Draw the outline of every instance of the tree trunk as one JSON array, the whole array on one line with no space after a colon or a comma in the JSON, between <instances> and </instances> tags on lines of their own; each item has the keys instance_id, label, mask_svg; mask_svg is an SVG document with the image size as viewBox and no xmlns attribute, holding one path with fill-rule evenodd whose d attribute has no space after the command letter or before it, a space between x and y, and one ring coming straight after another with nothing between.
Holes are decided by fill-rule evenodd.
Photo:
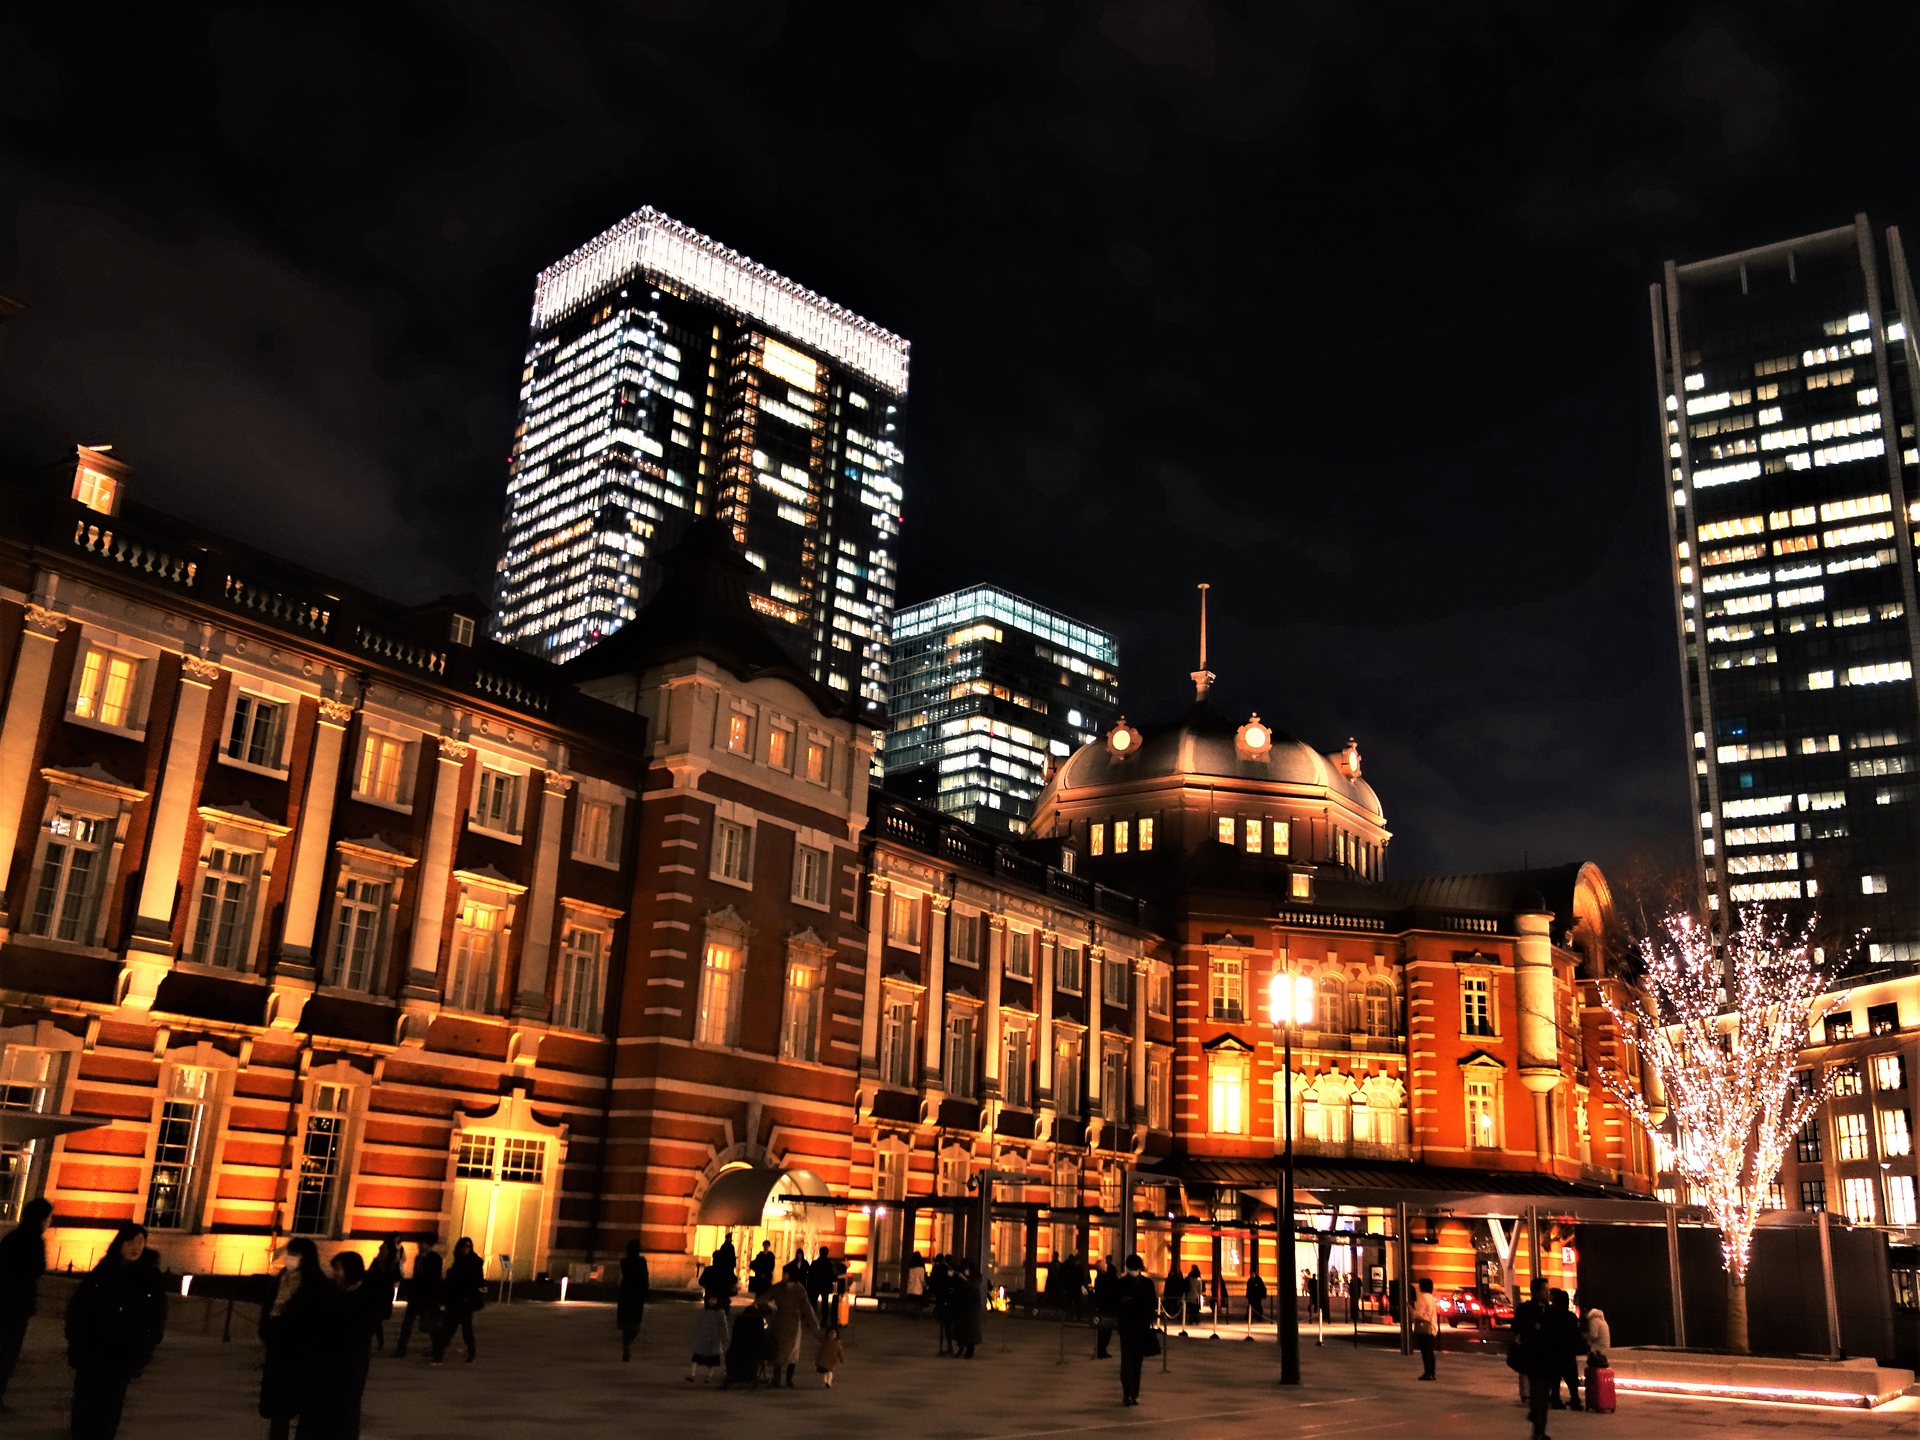
<instances>
[{"instance_id":1,"label":"tree trunk","mask_svg":"<svg viewBox=\"0 0 1920 1440\"><path fill-rule=\"evenodd\" d=\"M1727 1272L1727 1347L1732 1353L1744 1355L1749 1353L1747 1289L1743 1278Z\"/></svg>"}]
</instances>

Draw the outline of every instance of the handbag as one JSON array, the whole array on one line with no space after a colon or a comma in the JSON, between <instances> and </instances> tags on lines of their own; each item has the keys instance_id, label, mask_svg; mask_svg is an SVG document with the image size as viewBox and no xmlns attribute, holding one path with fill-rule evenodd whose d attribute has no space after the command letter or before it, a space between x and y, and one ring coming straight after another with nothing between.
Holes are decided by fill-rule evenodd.
<instances>
[{"instance_id":1,"label":"handbag","mask_svg":"<svg viewBox=\"0 0 1920 1440\"><path fill-rule=\"evenodd\" d=\"M1144 1339L1142 1347L1142 1354L1146 1357L1153 1357L1162 1354L1162 1347L1158 1330L1149 1330Z\"/></svg>"}]
</instances>

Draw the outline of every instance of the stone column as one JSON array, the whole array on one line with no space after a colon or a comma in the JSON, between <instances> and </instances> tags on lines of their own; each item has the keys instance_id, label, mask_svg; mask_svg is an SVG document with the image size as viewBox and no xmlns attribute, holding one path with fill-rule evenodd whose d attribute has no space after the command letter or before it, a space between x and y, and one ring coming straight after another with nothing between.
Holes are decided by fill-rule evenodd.
<instances>
[{"instance_id":1,"label":"stone column","mask_svg":"<svg viewBox=\"0 0 1920 1440\"><path fill-rule=\"evenodd\" d=\"M1085 1092L1088 1101L1087 1114L1096 1122L1106 1114L1102 1102L1102 1088L1104 1053L1104 1002L1102 969L1104 954L1100 947L1089 944L1085 952L1086 1013L1088 1018Z\"/></svg>"},{"instance_id":2,"label":"stone column","mask_svg":"<svg viewBox=\"0 0 1920 1440\"><path fill-rule=\"evenodd\" d=\"M3 721L0 721L0 890L5 886L5 868L11 865L24 819L22 808L34 768L39 731L44 710L54 652L67 620L61 615L38 604L29 604ZM4 912L5 896L0 893L0 941L14 930L14 918Z\"/></svg>"},{"instance_id":3,"label":"stone column","mask_svg":"<svg viewBox=\"0 0 1920 1440\"><path fill-rule=\"evenodd\" d=\"M991 916L991 943L985 980L984 1055L982 1094L986 1101L996 1101L1000 1095L1001 1039L1001 1002L1003 971L1011 940L1011 931L1004 916Z\"/></svg>"},{"instance_id":4,"label":"stone column","mask_svg":"<svg viewBox=\"0 0 1920 1440\"><path fill-rule=\"evenodd\" d=\"M545 775L538 844L530 890L527 897L527 926L522 946L518 991L511 1012L516 1018L547 1020L551 1009L547 991L558 880L557 874L562 840L565 802L574 782L571 776L550 769Z\"/></svg>"},{"instance_id":5,"label":"stone column","mask_svg":"<svg viewBox=\"0 0 1920 1440\"><path fill-rule=\"evenodd\" d=\"M1134 961L1134 989L1131 1022L1131 1053L1130 1057L1132 1124L1145 1125L1147 1102L1147 1039L1148 997L1151 981L1152 962L1150 956Z\"/></svg>"},{"instance_id":6,"label":"stone column","mask_svg":"<svg viewBox=\"0 0 1920 1440\"><path fill-rule=\"evenodd\" d=\"M335 803L345 730L353 713L351 705L338 700L321 699L319 705L311 764L293 851L291 876L286 901L286 916L276 973L293 978L313 979L319 966L312 951Z\"/></svg>"},{"instance_id":7,"label":"stone column","mask_svg":"<svg viewBox=\"0 0 1920 1440\"><path fill-rule=\"evenodd\" d=\"M879 1075L877 1051L882 993L882 970L884 957L886 921L890 890L889 880L877 874L870 874L867 950L864 983L859 1074L862 1078L873 1079Z\"/></svg>"},{"instance_id":8,"label":"stone column","mask_svg":"<svg viewBox=\"0 0 1920 1440\"><path fill-rule=\"evenodd\" d=\"M1515 916L1517 930L1515 980L1519 1059L1521 1082L1532 1095L1537 1160L1543 1168L1552 1163L1548 1095L1560 1082L1550 934L1551 913L1528 913Z\"/></svg>"},{"instance_id":9,"label":"stone column","mask_svg":"<svg viewBox=\"0 0 1920 1440\"><path fill-rule=\"evenodd\" d=\"M185 838L197 794L197 771L211 689L221 674L219 665L198 656L184 655L170 737L145 853L142 883L127 956L122 1003L133 1009L150 1009L161 980L174 959L171 932Z\"/></svg>"},{"instance_id":10,"label":"stone column","mask_svg":"<svg viewBox=\"0 0 1920 1440\"><path fill-rule=\"evenodd\" d=\"M437 973L449 880L461 817L460 788L464 765L471 747L449 737L439 737L433 806L418 881L418 891L404 998L414 1002L436 1002L439 997Z\"/></svg>"},{"instance_id":11,"label":"stone column","mask_svg":"<svg viewBox=\"0 0 1920 1440\"><path fill-rule=\"evenodd\" d=\"M1035 974L1036 1008L1038 1015L1038 1080L1035 1098L1036 1108L1051 1110L1055 1037L1053 1031L1053 1003L1057 936L1051 930L1042 932L1039 937L1039 959Z\"/></svg>"},{"instance_id":12,"label":"stone column","mask_svg":"<svg viewBox=\"0 0 1920 1440\"><path fill-rule=\"evenodd\" d=\"M944 971L947 925L951 902L950 897L936 892L932 895L926 951L926 995L922 1085L929 1092L942 1092L942 1046L944 1027Z\"/></svg>"}]
</instances>

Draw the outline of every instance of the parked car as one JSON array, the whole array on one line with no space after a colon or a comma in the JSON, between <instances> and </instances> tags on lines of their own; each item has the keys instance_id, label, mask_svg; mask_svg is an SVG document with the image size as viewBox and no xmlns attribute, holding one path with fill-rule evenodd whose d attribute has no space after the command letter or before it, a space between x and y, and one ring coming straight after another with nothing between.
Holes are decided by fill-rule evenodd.
<instances>
[{"instance_id":1,"label":"parked car","mask_svg":"<svg viewBox=\"0 0 1920 1440\"><path fill-rule=\"evenodd\" d=\"M1493 1325L1512 1325L1513 1307L1503 1291L1495 1289L1484 1299L1473 1288L1461 1287L1438 1298L1438 1306L1442 1319L1456 1326L1477 1326L1484 1322Z\"/></svg>"}]
</instances>

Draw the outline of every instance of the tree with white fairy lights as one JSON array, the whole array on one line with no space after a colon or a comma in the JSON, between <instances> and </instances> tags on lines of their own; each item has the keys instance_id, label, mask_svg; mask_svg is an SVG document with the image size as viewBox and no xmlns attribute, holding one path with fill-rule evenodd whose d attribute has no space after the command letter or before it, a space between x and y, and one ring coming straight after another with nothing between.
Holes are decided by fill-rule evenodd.
<instances>
[{"instance_id":1,"label":"tree with white fairy lights","mask_svg":"<svg viewBox=\"0 0 1920 1440\"><path fill-rule=\"evenodd\" d=\"M1638 945L1645 971L1637 991L1622 988L1606 994L1606 1006L1665 1101L1666 1116L1658 1116L1640 1086L1615 1069L1603 1070L1603 1083L1632 1117L1653 1133L1671 1121L1672 1167L1708 1212L1720 1231L1722 1258L1728 1280L1728 1349L1748 1352L1746 1282L1755 1228L1788 1147L1821 1102L1824 1083L1803 1089L1796 1072L1800 1050L1837 998L1829 994L1830 975L1811 945L1812 923L1796 932L1783 920L1756 907L1743 910L1723 941L1689 915L1670 916Z\"/></svg>"}]
</instances>

